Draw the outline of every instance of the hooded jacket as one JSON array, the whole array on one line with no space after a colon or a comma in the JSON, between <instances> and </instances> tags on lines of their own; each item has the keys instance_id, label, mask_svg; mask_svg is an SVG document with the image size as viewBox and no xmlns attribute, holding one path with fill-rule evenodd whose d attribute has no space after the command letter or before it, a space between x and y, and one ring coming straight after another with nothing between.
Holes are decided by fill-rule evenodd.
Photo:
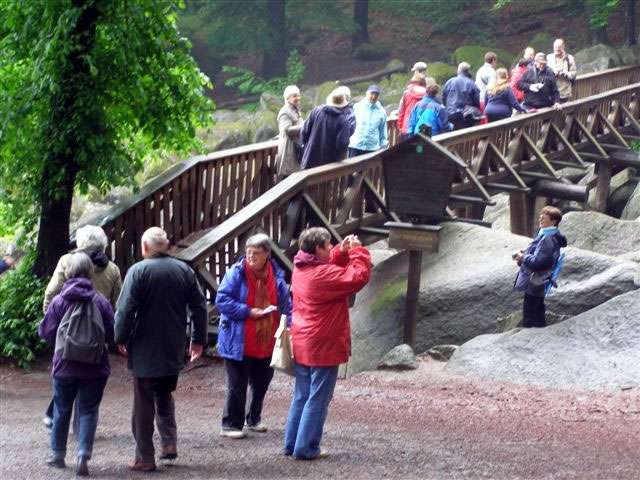
<instances>
[{"instance_id":1,"label":"hooded jacket","mask_svg":"<svg viewBox=\"0 0 640 480\"><path fill-rule=\"evenodd\" d=\"M326 260L299 250L294 259L294 269L292 279L293 307L291 333L295 362L310 367L335 366L347 362L351 349L348 297L363 288L370 281L371 261L369 251L362 247L352 249L346 253L342 253L340 245L336 245L330 252L330 259Z\"/></svg>"},{"instance_id":2,"label":"hooded jacket","mask_svg":"<svg viewBox=\"0 0 640 480\"><path fill-rule=\"evenodd\" d=\"M347 116L343 109L327 105L322 105L314 108L303 125L301 133L301 139L304 145L304 151L301 163L301 169L307 169L343 160L346 156L350 135L350 128Z\"/></svg>"},{"instance_id":3,"label":"hooded jacket","mask_svg":"<svg viewBox=\"0 0 640 480\"><path fill-rule=\"evenodd\" d=\"M388 144L386 123L387 119L386 113L382 106L377 100L375 104L372 104L365 98L354 105L354 110L356 121L356 127L355 132L351 137L349 147L365 151L374 151L380 148L385 148Z\"/></svg>"},{"instance_id":4,"label":"hooded jacket","mask_svg":"<svg viewBox=\"0 0 640 480\"><path fill-rule=\"evenodd\" d=\"M419 132L420 126L428 123L431 127L431 135L434 136L447 131L451 130L452 126L449 122L448 115L446 111L437 98L427 96L415 106L411 114L408 133L411 137Z\"/></svg>"},{"instance_id":5,"label":"hooded jacket","mask_svg":"<svg viewBox=\"0 0 640 480\"><path fill-rule=\"evenodd\" d=\"M528 246L522 259L518 273L515 281L514 290L521 291L533 296L534 292L529 288L529 276L532 271L539 271L552 270L558 261L560 254L560 249L567 246L567 240L564 234L557 230L552 233L544 234L540 233Z\"/></svg>"},{"instance_id":6,"label":"hooded jacket","mask_svg":"<svg viewBox=\"0 0 640 480\"><path fill-rule=\"evenodd\" d=\"M53 297L59 293L67 279L65 272L73 253L80 251L84 252L91 258L95 268L91 280L95 290L106 298L114 309L122 287L122 281L119 269L117 265L109 260L103 252L92 250L77 250L71 253L66 254L61 257L49 282L46 288L43 306L43 311L46 312L47 308Z\"/></svg>"},{"instance_id":7,"label":"hooded jacket","mask_svg":"<svg viewBox=\"0 0 640 480\"><path fill-rule=\"evenodd\" d=\"M407 134L410 120L410 115L415 105L425 97L426 93L426 87L418 82L411 82L404 92L399 104L398 111L398 119L397 124L402 134Z\"/></svg>"},{"instance_id":8,"label":"hooded jacket","mask_svg":"<svg viewBox=\"0 0 640 480\"><path fill-rule=\"evenodd\" d=\"M244 356L245 344L245 321L250 312L250 307L245 303L249 290L246 278L245 265L246 256L243 255L227 270L217 292L215 303L220 315L218 334L218 352L221 357L241 362ZM291 303L284 273L273 259L269 259L275 280L278 299L278 313L287 315L287 323L291 324Z\"/></svg>"},{"instance_id":9,"label":"hooded jacket","mask_svg":"<svg viewBox=\"0 0 640 480\"><path fill-rule=\"evenodd\" d=\"M72 278L65 282L59 295L55 296L49 305L45 314L38 327L38 334L49 346L55 346L58 327L66 311L74 302L92 300L97 304L101 314L105 333L105 342L112 343L114 339L114 316L112 307L106 299L95 291L90 280L85 278ZM52 377L59 379L72 379L79 380L105 377L110 374L110 366L106 347L100 364L94 365L63 359L54 354L53 358Z\"/></svg>"}]
</instances>

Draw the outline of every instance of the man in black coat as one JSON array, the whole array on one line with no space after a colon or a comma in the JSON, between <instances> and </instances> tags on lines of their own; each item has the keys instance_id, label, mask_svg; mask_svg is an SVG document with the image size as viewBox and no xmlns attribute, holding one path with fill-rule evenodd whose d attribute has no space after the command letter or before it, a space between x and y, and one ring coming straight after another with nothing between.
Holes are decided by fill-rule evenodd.
<instances>
[{"instance_id":1,"label":"man in black coat","mask_svg":"<svg viewBox=\"0 0 640 480\"><path fill-rule=\"evenodd\" d=\"M518 88L524 92L524 106L529 109L533 108L537 109L549 107L553 106L556 110L561 110L560 97L553 71L547 67L547 59L544 53L538 53L535 57L535 66L526 70L518 82Z\"/></svg>"},{"instance_id":2,"label":"man in black coat","mask_svg":"<svg viewBox=\"0 0 640 480\"><path fill-rule=\"evenodd\" d=\"M186 343L187 307L193 324L190 354L192 362L201 356L206 339L206 303L193 270L186 264L167 255L169 244L165 230L153 227L144 232L142 239L142 254L144 259L131 267L126 275L122 291L116 305L115 340L121 352L128 357L128 366L133 372L134 402L132 417L132 430L136 444L135 461L128 467L135 471L152 471L156 469L153 437L155 417L162 444L161 459L173 459L177 457L177 431L175 417L175 407L172 392L176 389L179 371L183 368Z\"/></svg>"}]
</instances>

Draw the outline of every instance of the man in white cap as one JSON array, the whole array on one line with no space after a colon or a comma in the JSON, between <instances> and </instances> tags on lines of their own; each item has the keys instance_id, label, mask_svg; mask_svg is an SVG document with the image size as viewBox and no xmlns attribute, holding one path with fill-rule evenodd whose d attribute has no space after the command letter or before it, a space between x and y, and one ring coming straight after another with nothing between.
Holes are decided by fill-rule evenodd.
<instances>
[{"instance_id":1,"label":"man in white cap","mask_svg":"<svg viewBox=\"0 0 640 480\"><path fill-rule=\"evenodd\" d=\"M349 157L353 157L374 151L380 148L384 148L388 145L386 121L387 119L386 112L378 100L380 93L380 87L377 85L370 85L367 90L365 97L359 102L354 105L354 110L356 121L356 128L355 133L351 136L349 146Z\"/></svg>"},{"instance_id":2,"label":"man in white cap","mask_svg":"<svg viewBox=\"0 0 640 480\"><path fill-rule=\"evenodd\" d=\"M420 61L416 62L411 70L412 72L416 72L420 73L425 76L427 75L428 67L427 63Z\"/></svg>"}]
</instances>

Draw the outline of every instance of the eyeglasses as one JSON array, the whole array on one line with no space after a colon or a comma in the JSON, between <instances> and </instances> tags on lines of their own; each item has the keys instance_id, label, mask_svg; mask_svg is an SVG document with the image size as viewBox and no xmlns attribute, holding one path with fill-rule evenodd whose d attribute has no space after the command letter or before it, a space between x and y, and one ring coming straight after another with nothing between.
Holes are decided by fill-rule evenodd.
<instances>
[{"instance_id":1,"label":"eyeglasses","mask_svg":"<svg viewBox=\"0 0 640 480\"><path fill-rule=\"evenodd\" d=\"M249 257L253 257L265 255L269 252L267 252L261 249L256 249L250 248L246 250L246 256Z\"/></svg>"}]
</instances>

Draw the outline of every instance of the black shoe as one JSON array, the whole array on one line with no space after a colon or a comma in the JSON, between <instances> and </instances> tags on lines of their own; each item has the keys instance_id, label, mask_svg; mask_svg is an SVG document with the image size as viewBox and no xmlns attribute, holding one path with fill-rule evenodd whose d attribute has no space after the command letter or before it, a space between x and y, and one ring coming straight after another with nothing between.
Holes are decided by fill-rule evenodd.
<instances>
[{"instance_id":1,"label":"black shoe","mask_svg":"<svg viewBox=\"0 0 640 480\"><path fill-rule=\"evenodd\" d=\"M50 467L59 468L65 468L66 466L64 459L64 458L57 457L53 455L51 455L47 458L46 463L46 465Z\"/></svg>"},{"instance_id":2,"label":"black shoe","mask_svg":"<svg viewBox=\"0 0 640 480\"><path fill-rule=\"evenodd\" d=\"M76 475L78 476L82 476L84 477L89 475L87 462L87 458L83 457L79 457L77 461Z\"/></svg>"}]
</instances>

